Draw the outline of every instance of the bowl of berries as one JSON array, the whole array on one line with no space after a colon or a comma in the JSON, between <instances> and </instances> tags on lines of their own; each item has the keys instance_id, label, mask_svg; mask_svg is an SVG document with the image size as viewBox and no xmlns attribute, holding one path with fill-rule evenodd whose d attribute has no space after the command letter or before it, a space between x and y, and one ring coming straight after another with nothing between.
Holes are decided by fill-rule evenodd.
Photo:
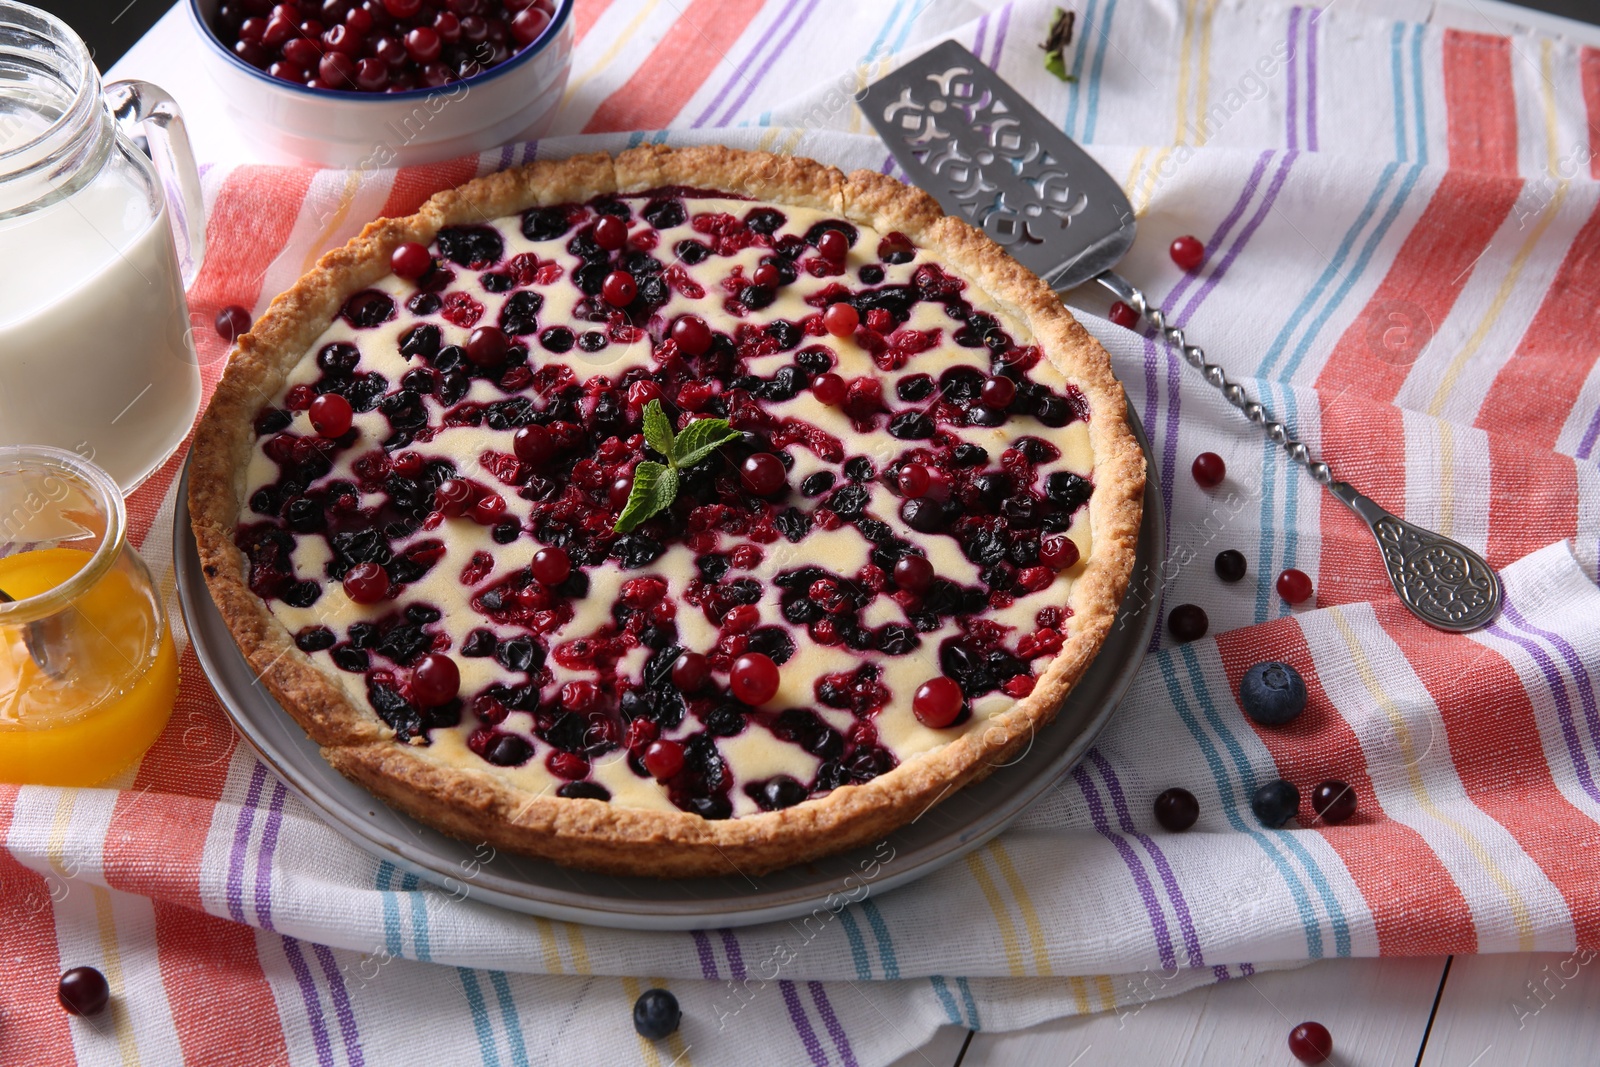
<instances>
[{"instance_id":1,"label":"bowl of berries","mask_svg":"<svg viewBox=\"0 0 1600 1067\"><path fill-rule=\"evenodd\" d=\"M571 0L189 0L190 16L203 43L203 59L235 119L256 134L266 154L289 160L363 169L405 166L468 155L509 142L537 138L546 130L565 89L572 52Z\"/></svg>"}]
</instances>

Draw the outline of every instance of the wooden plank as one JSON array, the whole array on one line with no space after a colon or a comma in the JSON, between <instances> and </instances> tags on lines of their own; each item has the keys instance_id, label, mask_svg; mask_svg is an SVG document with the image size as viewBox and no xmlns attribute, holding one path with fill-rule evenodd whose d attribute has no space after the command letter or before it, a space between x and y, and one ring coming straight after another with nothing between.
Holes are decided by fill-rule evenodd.
<instances>
[{"instance_id":1,"label":"wooden plank","mask_svg":"<svg viewBox=\"0 0 1600 1067\"><path fill-rule=\"evenodd\" d=\"M1420 1045L1444 965L1442 958L1330 960L1292 971L1259 974L1163 1000L1152 1001L1135 1010L1058 1020L1020 1032L975 1034L960 1067L1117 1067L1128 1064L1152 1067L1198 1063L1288 1063L1287 1036L1294 1025L1313 1019L1328 1027L1335 1041L1335 1063L1413 1063Z\"/></svg>"},{"instance_id":2,"label":"wooden plank","mask_svg":"<svg viewBox=\"0 0 1600 1067\"><path fill-rule=\"evenodd\" d=\"M1422 1067L1510 1067L1595 1063L1600 1042L1600 954L1590 950L1572 953L1459 956L1455 958L1421 1062Z\"/></svg>"}]
</instances>

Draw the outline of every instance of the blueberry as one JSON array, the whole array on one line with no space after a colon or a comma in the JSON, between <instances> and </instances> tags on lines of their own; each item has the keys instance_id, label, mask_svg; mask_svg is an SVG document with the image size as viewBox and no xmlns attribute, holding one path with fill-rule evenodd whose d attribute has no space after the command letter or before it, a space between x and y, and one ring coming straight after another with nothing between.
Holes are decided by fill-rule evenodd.
<instances>
[{"instance_id":1,"label":"blueberry","mask_svg":"<svg viewBox=\"0 0 1600 1067\"><path fill-rule=\"evenodd\" d=\"M1251 718L1264 725L1281 725L1290 722L1302 712L1307 700L1307 692L1303 679L1293 666L1283 663L1271 661L1257 664L1247 670L1240 682L1239 695L1242 707Z\"/></svg>"},{"instance_id":2,"label":"blueberry","mask_svg":"<svg viewBox=\"0 0 1600 1067\"><path fill-rule=\"evenodd\" d=\"M1281 779L1266 783L1257 789L1251 800L1252 811L1263 825L1269 828L1280 828L1297 814L1300 801L1299 790L1292 784Z\"/></svg>"},{"instance_id":3,"label":"blueberry","mask_svg":"<svg viewBox=\"0 0 1600 1067\"><path fill-rule=\"evenodd\" d=\"M1177 787L1166 789L1157 797L1154 806L1154 811L1157 822L1164 828L1172 832L1182 832L1193 826L1197 820L1199 812L1197 799L1187 790Z\"/></svg>"},{"instance_id":4,"label":"blueberry","mask_svg":"<svg viewBox=\"0 0 1600 1067\"><path fill-rule=\"evenodd\" d=\"M558 796L570 799L587 799L603 801L609 801L611 797L609 790L602 786L588 781L575 781L563 784L557 791Z\"/></svg>"},{"instance_id":5,"label":"blueberry","mask_svg":"<svg viewBox=\"0 0 1600 1067\"><path fill-rule=\"evenodd\" d=\"M649 1040L658 1040L666 1037L677 1030L681 1021L681 1011L676 997L666 989L653 988L642 993L634 1005L633 1020L636 1033Z\"/></svg>"},{"instance_id":6,"label":"blueberry","mask_svg":"<svg viewBox=\"0 0 1600 1067\"><path fill-rule=\"evenodd\" d=\"M808 798L808 789L792 777L785 775L779 775L763 783L752 785L746 789L764 810L773 811L795 806Z\"/></svg>"}]
</instances>

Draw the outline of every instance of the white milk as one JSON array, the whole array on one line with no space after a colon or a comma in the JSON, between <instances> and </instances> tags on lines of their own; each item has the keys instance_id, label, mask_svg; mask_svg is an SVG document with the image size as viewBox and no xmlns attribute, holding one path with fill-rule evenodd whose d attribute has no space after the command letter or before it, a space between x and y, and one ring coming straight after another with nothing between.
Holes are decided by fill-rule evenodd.
<instances>
[{"instance_id":1,"label":"white milk","mask_svg":"<svg viewBox=\"0 0 1600 1067\"><path fill-rule=\"evenodd\" d=\"M126 492L146 477L179 446L193 422L200 396L198 365L188 334L188 315L164 202L154 219L146 196L122 182L95 180L61 202L0 223L0 353L0 444L48 444L74 451L104 468Z\"/></svg>"}]
</instances>

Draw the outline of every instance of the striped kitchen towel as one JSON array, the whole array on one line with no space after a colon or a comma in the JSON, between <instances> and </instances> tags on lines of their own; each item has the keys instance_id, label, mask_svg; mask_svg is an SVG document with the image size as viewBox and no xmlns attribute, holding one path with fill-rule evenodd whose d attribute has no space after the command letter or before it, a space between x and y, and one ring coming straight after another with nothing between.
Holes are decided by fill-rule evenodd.
<instances>
[{"instance_id":1,"label":"striped kitchen towel","mask_svg":"<svg viewBox=\"0 0 1600 1067\"><path fill-rule=\"evenodd\" d=\"M893 171L849 99L850 90L936 40L953 35L994 65L1126 184L1143 234L1123 268L1343 475L1393 511L1473 545L1503 571L1508 608L1487 631L1452 637L1422 627L1396 604L1366 532L1155 340L1107 324L1097 293L1068 294L1106 345L1150 434L1169 532L1160 605L1202 604L1216 636L1183 646L1159 638L1123 708L1089 756L997 841L924 880L808 922L678 934L627 933L513 915L433 889L346 843L241 747L189 650L174 723L137 769L99 790L0 787L1 1063L405 1063L886 1064L944 1024L1003 1029L1087 1011L1133 1012L1151 998L1322 957L1600 948L1600 590L1594 582L1600 547L1600 52L1534 36L1481 36L1354 10L1195 0L1080 0L1066 83L1044 73L1038 48L1057 0L997 4L815 0L578 0L576 61L555 137L432 168L364 173L248 166L213 158L206 173L210 254L190 296L197 322L232 302L257 310L370 217L408 212L435 189L527 159L639 143L717 141ZM1248 810L1254 787L1273 778L1351 782L1362 813L1341 825L1265 831ZM1296 663L1310 688L1310 708L1289 727L1263 730L1242 714L1234 693L1243 670L1269 657ZM129 501L135 538L169 590L176 459ZM674 989L687 1011L682 1031L658 1045L638 1040L628 1024L629 1004L648 985ZM70 1019L54 1005L56 976L78 963L101 968L115 994L98 1019ZM1152 797L1178 784L1200 798L1200 824L1182 836L1155 828ZM1286 566L1312 575L1316 602L1291 611L1271 585ZM1198 451L1223 454L1230 478L1206 492L1187 473ZM1182 275L1163 251L1181 233L1206 243L1201 269ZM1237 586L1218 583L1210 560L1223 547L1245 552L1251 573ZM198 335L209 387L226 352L205 330Z\"/></svg>"}]
</instances>

